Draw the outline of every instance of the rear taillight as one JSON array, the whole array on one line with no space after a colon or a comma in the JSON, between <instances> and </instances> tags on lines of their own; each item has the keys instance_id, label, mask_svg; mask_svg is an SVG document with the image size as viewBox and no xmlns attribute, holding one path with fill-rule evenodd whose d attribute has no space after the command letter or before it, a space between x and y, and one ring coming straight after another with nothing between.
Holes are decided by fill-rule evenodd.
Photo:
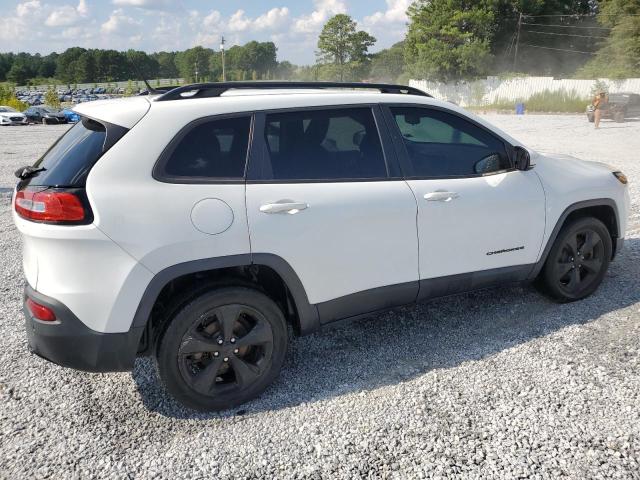
<instances>
[{"instance_id":1,"label":"rear taillight","mask_svg":"<svg viewBox=\"0 0 640 480\"><path fill-rule=\"evenodd\" d=\"M15 199L15 210L21 217L32 221L48 223L82 223L87 217L87 213L79 196L74 193L66 191L48 189L42 190L25 189L17 192Z\"/></svg>"},{"instance_id":2,"label":"rear taillight","mask_svg":"<svg viewBox=\"0 0 640 480\"><path fill-rule=\"evenodd\" d=\"M55 313L49 308L34 301L30 298L27 298L26 305L33 317L39 320L44 321L55 321L56 319Z\"/></svg>"}]
</instances>

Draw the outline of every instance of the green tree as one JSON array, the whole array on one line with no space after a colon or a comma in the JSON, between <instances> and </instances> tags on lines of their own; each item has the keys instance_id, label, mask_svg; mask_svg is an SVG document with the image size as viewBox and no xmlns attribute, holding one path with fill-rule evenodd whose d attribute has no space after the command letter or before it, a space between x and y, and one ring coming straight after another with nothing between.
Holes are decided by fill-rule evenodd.
<instances>
[{"instance_id":1,"label":"green tree","mask_svg":"<svg viewBox=\"0 0 640 480\"><path fill-rule=\"evenodd\" d=\"M159 69L159 65L156 59L146 54L146 52L131 49L126 52L126 56L128 63L128 69L130 73L130 76L140 79L140 77L144 77L146 79L153 78L157 76Z\"/></svg>"},{"instance_id":2,"label":"green tree","mask_svg":"<svg viewBox=\"0 0 640 480\"><path fill-rule=\"evenodd\" d=\"M391 82L396 80L402 73L404 69L404 42L398 42L391 47L377 53L372 56L371 68L370 73L372 77L380 81L384 81Z\"/></svg>"},{"instance_id":3,"label":"green tree","mask_svg":"<svg viewBox=\"0 0 640 480\"><path fill-rule=\"evenodd\" d=\"M44 97L44 103L48 106L54 108L59 109L61 106L58 95L54 88L51 85L47 90Z\"/></svg>"},{"instance_id":4,"label":"green tree","mask_svg":"<svg viewBox=\"0 0 640 480\"><path fill-rule=\"evenodd\" d=\"M185 78L188 81L196 81L196 70L198 73L198 80L201 80L205 76L209 76L210 57L214 54L213 50L200 46L195 47L176 54L175 62L181 77Z\"/></svg>"},{"instance_id":5,"label":"green tree","mask_svg":"<svg viewBox=\"0 0 640 480\"><path fill-rule=\"evenodd\" d=\"M6 75L7 80L18 85L25 85L30 77L30 72L24 64L15 61L11 67Z\"/></svg>"},{"instance_id":6,"label":"green tree","mask_svg":"<svg viewBox=\"0 0 640 480\"><path fill-rule=\"evenodd\" d=\"M56 73L56 77L65 83L82 82L78 75L83 73L82 68L78 69L76 68L78 59L88 51L86 49L78 47L73 47L60 54L57 60Z\"/></svg>"},{"instance_id":7,"label":"green tree","mask_svg":"<svg viewBox=\"0 0 640 480\"><path fill-rule=\"evenodd\" d=\"M178 70L176 66L175 60L176 54L175 52L167 52L163 51L150 55L157 61L158 65L158 76L161 78L171 78L179 76Z\"/></svg>"},{"instance_id":8,"label":"green tree","mask_svg":"<svg viewBox=\"0 0 640 480\"><path fill-rule=\"evenodd\" d=\"M409 7L408 13L410 21L406 38L404 54L408 72L416 77L442 81L471 78L484 75L490 71L492 56L490 49L495 19L492 0L480 0L476 2L469 2L465 0L418 0Z\"/></svg>"},{"instance_id":9,"label":"green tree","mask_svg":"<svg viewBox=\"0 0 640 480\"><path fill-rule=\"evenodd\" d=\"M349 16L345 14L337 14L328 20L324 26L318 40L318 58L321 63L330 63L338 67L336 72L342 82L349 67L359 69L369 61L368 49L377 41L374 37L363 31L356 31L356 22Z\"/></svg>"},{"instance_id":10,"label":"green tree","mask_svg":"<svg viewBox=\"0 0 640 480\"><path fill-rule=\"evenodd\" d=\"M72 65L75 71L74 77L77 82L91 82L96 78L97 70L96 60L92 51L84 51Z\"/></svg>"},{"instance_id":11,"label":"green tree","mask_svg":"<svg viewBox=\"0 0 640 480\"><path fill-rule=\"evenodd\" d=\"M600 13L597 20L604 26L612 30L595 57L578 73L581 76L619 78L640 77L640 0L601 0L600 5Z\"/></svg>"}]
</instances>

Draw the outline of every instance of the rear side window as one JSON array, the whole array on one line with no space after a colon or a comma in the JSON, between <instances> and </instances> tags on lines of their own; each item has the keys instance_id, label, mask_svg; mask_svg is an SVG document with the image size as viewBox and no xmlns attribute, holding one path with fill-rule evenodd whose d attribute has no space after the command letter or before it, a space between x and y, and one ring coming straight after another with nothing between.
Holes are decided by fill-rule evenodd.
<instances>
[{"instance_id":1,"label":"rear side window","mask_svg":"<svg viewBox=\"0 0 640 480\"><path fill-rule=\"evenodd\" d=\"M157 177L163 180L192 181L218 179L242 179L244 175L249 141L251 120L250 116L239 117L211 120L197 123L185 134L180 137L170 152L160 163L157 169Z\"/></svg>"},{"instance_id":2,"label":"rear side window","mask_svg":"<svg viewBox=\"0 0 640 480\"><path fill-rule=\"evenodd\" d=\"M107 141L107 128L102 124L89 118L84 118L64 134L33 166L42 170L31 177L29 185L39 185L69 187L75 187L84 186L89 171L106 150L116 141ZM119 138L128 130L114 125L113 129Z\"/></svg>"},{"instance_id":3,"label":"rear side window","mask_svg":"<svg viewBox=\"0 0 640 480\"><path fill-rule=\"evenodd\" d=\"M508 169L511 165L503 142L489 132L458 116L438 110L415 107L391 107L391 112L400 131L413 172L411 176L418 177L450 177L484 175Z\"/></svg>"},{"instance_id":4,"label":"rear side window","mask_svg":"<svg viewBox=\"0 0 640 480\"><path fill-rule=\"evenodd\" d=\"M333 180L356 179L378 179L387 177L387 170L379 135L371 109L367 108L354 108L300 111L266 114L265 136L272 175L270 179L283 180Z\"/></svg>"}]
</instances>

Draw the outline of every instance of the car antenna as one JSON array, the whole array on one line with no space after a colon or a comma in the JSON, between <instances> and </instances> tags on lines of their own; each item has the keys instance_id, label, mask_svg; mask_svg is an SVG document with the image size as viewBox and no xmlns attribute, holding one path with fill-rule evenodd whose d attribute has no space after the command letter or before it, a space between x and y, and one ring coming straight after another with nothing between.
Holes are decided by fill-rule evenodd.
<instances>
[{"instance_id":1,"label":"car antenna","mask_svg":"<svg viewBox=\"0 0 640 480\"><path fill-rule=\"evenodd\" d=\"M165 93L164 91L153 88L142 74L138 67L134 62L130 60L130 62L138 76L138 77L142 79L145 84L148 94L160 94Z\"/></svg>"}]
</instances>

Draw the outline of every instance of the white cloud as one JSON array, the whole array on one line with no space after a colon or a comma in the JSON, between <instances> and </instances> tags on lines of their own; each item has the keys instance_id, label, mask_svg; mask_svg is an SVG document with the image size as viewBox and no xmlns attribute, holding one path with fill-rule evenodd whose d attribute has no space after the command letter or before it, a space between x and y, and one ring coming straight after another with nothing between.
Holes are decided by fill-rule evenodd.
<instances>
[{"instance_id":1,"label":"white cloud","mask_svg":"<svg viewBox=\"0 0 640 480\"><path fill-rule=\"evenodd\" d=\"M315 0L315 9L311 14L302 16L298 18L294 21L294 31L301 33L314 33L319 32L324 23L332 16L341 13L346 13L347 9L345 3L341 0Z\"/></svg>"},{"instance_id":2,"label":"white cloud","mask_svg":"<svg viewBox=\"0 0 640 480\"><path fill-rule=\"evenodd\" d=\"M16 13L18 17L31 16L39 12L42 6L39 0L33 0L20 3L16 6Z\"/></svg>"},{"instance_id":3,"label":"white cloud","mask_svg":"<svg viewBox=\"0 0 640 480\"><path fill-rule=\"evenodd\" d=\"M118 9L113 11L108 20L101 25L101 32L104 34L114 34L131 33L131 27L140 27L141 22L125 15L123 9Z\"/></svg>"},{"instance_id":4,"label":"white cloud","mask_svg":"<svg viewBox=\"0 0 640 480\"><path fill-rule=\"evenodd\" d=\"M155 10L162 10L168 8L172 6L172 2L169 0L112 0L113 4L120 7L136 7L144 9Z\"/></svg>"},{"instance_id":5,"label":"white cloud","mask_svg":"<svg viewBox=\"0 0 640 480\"><path fill-rule=\"evenodd\" d=\"M89 14L89 10L85 0L79 0L78 6L76 8L77 12L82 16L86 16Z\"/></svg>"},{"instance_id":6,"label":"white cloud","mask_svg":"<svg viewBox=\"0 0 640 480\"><path fill-rule=\"evenodd\" d=\"M229 19L227 23L228 29L232 32L241 32L247 30L251 25L251 20L246 17L244 10L240 9L235 12Z\"/></svg>"},{"instance_id":7,"label":"white cloud","mask_svg":"<svg viewBox=\"0 0 640 480\"><path fill-rule=\"evenodd\" d=\"M76 8L68 5L55 9L50 13L45 21L45 25L52 27L68 26L76 24L80 20L88 15L88 9L85 0L80 0Z\"/></svg>"},{"instance_id":8,"label":"white cloud","mask_svg":"<svg viewBox=\"0 0 640 480\"><path fill-rule=\"evenodd\" d=\"M222 22L222 16L219 11L215 10L205 17L203 21L203 25L207 28L220 28L222 25L221 20Z\"/></svg>"},{"instance_id":9,"label":"white cloud","mask_svg":"<svg viewBox=\"0 0 640 480\"><path fill-rule=\"evenodd\" d=\"M387 10L383 12L379 11L376 12L371 15L364 18L363 25L370 26L381 24L405 23L408 19L406 12L411 3L411 0L386 0L387 6Z\"/></svg>"},{"instance_id":10,"label":"white cloud","mask_svg":"<svg viewBox=\"0 0 640 480\"><path fill-rule=\"evenodd\" d=\"M253 22L253 25L260 30L267 29L272 30L281 27L287 23L289 16L289 10L286 6L281 8L274 8L256 18Z\"/></svg>"}]
</instances>

